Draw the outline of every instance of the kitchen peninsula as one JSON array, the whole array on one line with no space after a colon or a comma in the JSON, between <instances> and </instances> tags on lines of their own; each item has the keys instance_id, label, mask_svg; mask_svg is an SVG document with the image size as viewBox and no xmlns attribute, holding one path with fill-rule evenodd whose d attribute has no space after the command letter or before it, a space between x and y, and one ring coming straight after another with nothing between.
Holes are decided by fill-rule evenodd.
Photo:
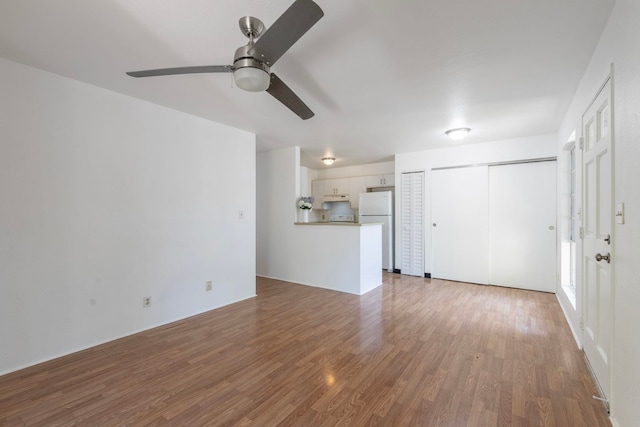
<instances>
[{"instance_id":1,"label":"kitchen peninsula","mask_svg":"<svg viewBox=\"0 0 640 427\"><path fill-rule=\"evenodd\" d=\"M381 247L382 231L382 224L341 223L314 222L310 223L295 223L297 240L303 242L312 242L300 251L306 253L299 258L304 264L304 268L308 279L302 284L360 295L364 294L382 284L382 251Z\"/></svg>"}]
</instances>

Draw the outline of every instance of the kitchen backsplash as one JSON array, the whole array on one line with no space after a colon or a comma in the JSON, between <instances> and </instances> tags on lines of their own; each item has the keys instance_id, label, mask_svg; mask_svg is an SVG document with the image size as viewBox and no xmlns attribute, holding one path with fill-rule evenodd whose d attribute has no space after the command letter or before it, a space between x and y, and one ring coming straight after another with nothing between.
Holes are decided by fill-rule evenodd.
<instances>
[{"instance_id":1,"label":"kitchen backsplash","mask_svg":"<svg viewBox=\"0 0 640 427\"><path fill-rule=\"evenodd\" d=\"M358 209L355 209L350 206L350 202L326 202L322 204L325 209L313 209L310 213L310 221L315 222L320 222L324 221L328 222L331 215L354 215L356 219L358 216Z\"/></svg>"}]
</instances>

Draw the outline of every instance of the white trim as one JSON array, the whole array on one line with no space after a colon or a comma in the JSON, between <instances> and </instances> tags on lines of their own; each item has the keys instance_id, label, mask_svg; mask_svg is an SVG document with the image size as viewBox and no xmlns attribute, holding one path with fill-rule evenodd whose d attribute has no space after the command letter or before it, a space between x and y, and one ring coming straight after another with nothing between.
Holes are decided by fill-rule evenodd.
<instances>
[{"instance_id":1,"label":"white trim","mask_svg":"<svg viewBox=\"0 0 640 427\"><path fill-rule=\"evenodd\" d=\"M530 163L544 162L551 161L557 161L557 156L552 156L554 157L549 157L517 160L511 161L494 162L473 164L457 165L453 166L437 167L431 168L431 171L467 168L473 167L488 166L500 166L517 164Z\"/></svg>"}]
</instances>

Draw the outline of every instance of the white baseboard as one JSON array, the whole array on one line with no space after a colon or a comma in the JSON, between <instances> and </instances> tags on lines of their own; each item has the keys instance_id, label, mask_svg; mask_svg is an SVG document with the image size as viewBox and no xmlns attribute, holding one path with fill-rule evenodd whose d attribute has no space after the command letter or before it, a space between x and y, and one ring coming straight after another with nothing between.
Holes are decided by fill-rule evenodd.
<instances>
[{"instance_id":1,"label":"white baseboard","mask_svg":"<svg viewBox=\"0 0 640 427\"><path fill-rule=\"evenodd\" d=\"M620 426L614 417L610 416L609 418L611 423L612 423L612 427L620 427Z\"/></svg>"},{"instance_id":2,"label":"white baseboard","mask_svg":"<svg viewBox=\"0 0 640 427\"><path fill-rule=\"evenodd\" d=\"M556 297L571 331L575 341L576 341L578 348L582 349L582 346L580 336L575 329L573 323L572 325L571 319L568 315L558 293L556 293Z\"/></svg>"}]
</instances>

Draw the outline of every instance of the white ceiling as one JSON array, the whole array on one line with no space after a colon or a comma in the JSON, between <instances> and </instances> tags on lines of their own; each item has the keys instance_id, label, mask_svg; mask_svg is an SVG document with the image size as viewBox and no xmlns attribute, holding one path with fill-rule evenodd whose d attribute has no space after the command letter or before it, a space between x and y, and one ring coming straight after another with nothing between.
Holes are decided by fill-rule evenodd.
<instances>
[{"instance_id":1,"label":"white ceiling","mask_svg":"<svg viewBox=\"0 0 640 427\"><path fill-rule=\"evenodd\" d=\"M0 56L48 71L243 129L257 134L258 151L300 145L306 166L322 169L319 158L329 154L338 158L333 167L392 160L394 154L452 145L443 132L452 127L468 126L474 129L464 142L473 143L556 132L608 17L615 0L357 0L345 1L316 0L326 15L271 68L317 114L309 120L303 121L266 93L250 93L233 86L231 74L190 75L135 79L125 75L125 71L178 66L231 64L235 49L247 42L237 26L239 17L252 14L269 26L294 0L1 0L0 5Z\"/></svg>"}]
</instances>

